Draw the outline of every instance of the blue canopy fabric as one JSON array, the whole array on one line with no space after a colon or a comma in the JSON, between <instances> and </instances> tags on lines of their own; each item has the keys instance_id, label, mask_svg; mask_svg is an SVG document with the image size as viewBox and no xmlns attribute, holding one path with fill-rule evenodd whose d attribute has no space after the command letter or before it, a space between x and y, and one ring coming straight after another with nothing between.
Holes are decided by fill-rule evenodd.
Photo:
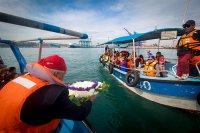
<instances>
[{"instance_id":1,"label":"blue canopy fabric","mask_svg":"<svg viewBox=\"0 0 200 133\"><path fill-rule=\"evenodd\" d=\"M152 31L151 31L144 33L136 33L132 35L119 37L114 39L98 45L99 47L99 45L112 44L118 44L131 43L133 40L133 38L135 42L140 41L150 40L153 39L157 39L161 38L161 32L166 31L177 31L177 36L180 36L184 34L184 30L181 28L165 28L163 29L159 29Z\"/></svg>"}]
</instances>

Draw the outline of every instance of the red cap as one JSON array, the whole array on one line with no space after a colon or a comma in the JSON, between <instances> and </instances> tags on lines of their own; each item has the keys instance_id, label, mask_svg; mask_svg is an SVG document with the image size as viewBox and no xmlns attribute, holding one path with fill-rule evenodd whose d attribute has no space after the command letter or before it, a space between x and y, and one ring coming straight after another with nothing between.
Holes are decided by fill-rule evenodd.
<instances>
[{"instance_id":1,"label":"red cap","mask_svg":"<svg viewBox=\"0 0 200 133\"><path fill-rule=\"evenodd\" d=\"M65 63L64 59L57 55L51 55L53 56L49 56L40 60L38 63L43 66L47 67L47 68L56 70L65 71L67 70L67 67Z\"/></svg>"}]
</instances>

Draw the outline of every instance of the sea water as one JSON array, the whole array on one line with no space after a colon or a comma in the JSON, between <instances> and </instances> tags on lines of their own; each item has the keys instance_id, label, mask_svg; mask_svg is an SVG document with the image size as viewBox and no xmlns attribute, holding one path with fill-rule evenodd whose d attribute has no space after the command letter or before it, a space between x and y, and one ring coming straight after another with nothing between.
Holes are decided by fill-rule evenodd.
<instances>
[{"instance_id":1,"label":"sea water","mask_svg":"<svg viewBox=\"0 0 200 133\"><path fill-rule=\"evenodd\" d=\"M152 102L141 97L135 94L119 83L114 77L109 74L107 70L103 68L98 59L100 55L104 52L104 49L94 48L44 48L42 52L42 57L44 57L55 54L59 55L64 58L67 63L67 73L65 77L65 82L72 83L77 81L86 80L94 80L103 82L104 81L110 85L108 93L98 95L93 103L92 111L91 112L87 119L91 124L97 133L175 133L196 133L200 132L200 115L187 112L182 110L169 107ZM8 67L17 65L16 59L14 57L10 49L6 48L0 48L0 55L4 60ZM21 48L20 50L28 62L33 62L37 61L38 57L38 48ZM177 58L175 49L160 49L163 55L171 62L176 63ZM148 49L141 49L139 54L141 54L146 58ZM151 52L155 55L158 49L151 49ZM19 72L19 67L17 67L17 68Z\"/></svg>"}]
</instances>

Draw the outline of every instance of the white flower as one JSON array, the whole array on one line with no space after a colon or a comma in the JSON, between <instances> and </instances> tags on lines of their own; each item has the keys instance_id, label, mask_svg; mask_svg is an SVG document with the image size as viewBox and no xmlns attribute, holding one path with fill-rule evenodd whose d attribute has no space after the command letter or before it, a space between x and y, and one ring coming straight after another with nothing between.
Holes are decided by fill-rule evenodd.
<instances>
[{"instance_id":1,"label":"white flower","mask_svg":"<svg viewBox=\"0 0 200 133\"><path fill-rule=\"evenodd\" d=\"M69 95L73 95L78 98L85 97L90 97L90 96L98 94L99 93L94 90L97 89L102 89L101 87L102 83L100 82L98 82L98 85L94 88L92 88L88 91L83 91L73 90L69 89ZM92 87L94 84L94 82L90 81L84 81L82 82L78 82L74 83L71 85L70 86L70 87L81 88L79 87L83 88Z\"/></svg>"}]
</instances>

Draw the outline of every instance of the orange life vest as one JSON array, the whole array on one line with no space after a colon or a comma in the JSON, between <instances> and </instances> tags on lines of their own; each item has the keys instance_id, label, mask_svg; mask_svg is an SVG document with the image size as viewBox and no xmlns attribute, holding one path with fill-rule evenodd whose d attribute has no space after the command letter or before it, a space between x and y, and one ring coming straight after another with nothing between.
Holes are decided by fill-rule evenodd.
<instances>
[{"instance_id":1,"label":"orange life vest","mask_svg":"<svg viewBox=\"0 0 200 133\"><path fill-rule=\"evenodd\" d=\"M103 60L106 62L110 61L109 60L109 56L105 54L103 56Z\"/></svg>"},{"instance_id":2,"label":"orange life vest","mask_svg":"<svg viewBox=\"0 0 200 133\"><path fill-rule=\"evenodd\" d=\"M132 59L130 59L127 63L128 68L133 69L134 67L134 63Z\"/></svg>"},{"instance_id":3,"label":"orange life vest","mask_svg":"<svg viewBox=\"0 0 200 133\"><path fill-rule=\"evenodd\" d=\"M140 64L144 64L144 59L142 58L140 58Z\"/></svg>"},{"instance_id":4,"label":"orange life vest","mask_svg":"<svg viewBox=\"0 0 200 133\"><path fill-rule=\"evenodd\" d=\"M191 60L190 64L194 66L196 66L196 63L200 61L200 56L194 56ZM200 64L198 65L199 67L200 65Z\"/></svg>"},{"instance_id":5,"label":"orange life vest","mask_svg":"<svg viewBox=\"0 0 200 133\"><path fill-rule=\"evenodd\" d=\"M149 76L155 76L156 75L156 71L155 66L158 62L159 61L155 60L151 63L150 64L147 60L145 66L144 65L144 70L148 71L150 72L146 72L144 71L144 75Z\"/></svg>"},{"instance_id":6,"label":"orange life vest","mask_svg":"<svg viewBox=\"0 0 200 133\"><path fill-rule=\"evenodd\" d=\"M194 32L198 31L197 30L196 28L195 30L189 33L190 34L184 34L183 37L182 35L178 44L178 47L184 46L185 49L190 49L192 51L200 51L200 41L196 40L194 40L192 36L193 36Z\"/></svg>"},{"instance_id":7,"label":"orange life vest","mask_svg":"<svg viewBox=\"0 0 200 133\"><path fill-rule=\"evenodd\" d=\"M11 81L4 86L0 92L0 109L1 107L0 116L0 132L17 133L21 132L30 133L44 133L52 131L54 131L58 125L60 120L55 119L48 123L44 125L40 126L31 126L24 123L20 120L20 115L22 107L27 97L35 91L39 89L43 86L48 85L51 83L27 74L19 77Z\"/></svg>"}]
</instances>

